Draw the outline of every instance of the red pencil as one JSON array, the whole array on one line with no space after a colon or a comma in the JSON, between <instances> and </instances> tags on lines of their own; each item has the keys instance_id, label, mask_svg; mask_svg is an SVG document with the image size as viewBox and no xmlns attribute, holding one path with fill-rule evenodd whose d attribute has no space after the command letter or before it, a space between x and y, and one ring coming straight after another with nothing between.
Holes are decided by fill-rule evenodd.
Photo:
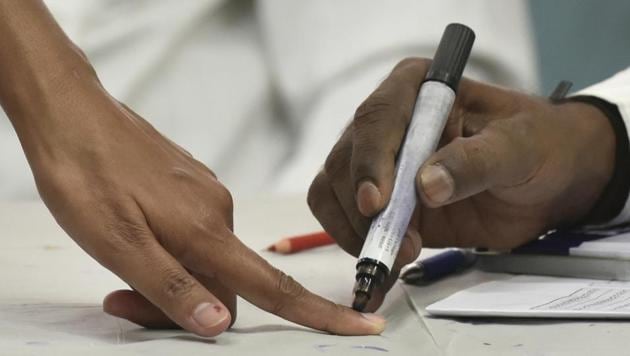
<instances>
[{"instance_id":1,"label":"red pencil","mask_svg":"<svg viewBox=\"0 0 630 356\"><path fill-rule=\"evenodd\" d=\"M290 254L305 250L327 245L333 244L336 242L325 232L317 232L314 233L285 238L268 247L267 250L283 254Z\"/></svg>"}]
</instances>

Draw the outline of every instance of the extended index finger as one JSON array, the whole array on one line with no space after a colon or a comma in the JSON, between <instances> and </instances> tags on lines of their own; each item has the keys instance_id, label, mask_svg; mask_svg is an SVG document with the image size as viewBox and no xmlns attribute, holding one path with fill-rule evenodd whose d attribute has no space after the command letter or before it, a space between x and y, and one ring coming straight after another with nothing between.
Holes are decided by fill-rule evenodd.
<instances>
[{"instance_id":1,"label":"extended index finger","mask_svg":"<svg viewBox=\"0 0 630 356\"><path fill-rule=\"evenodd\" d=\"M212 251L213 258L204 258L202 252L196 264L203 270L215 271L216 278L246 300L266 311L270 312L290 321L309 327L341 335L359 335L380 334L384 329L386 320L373 314L362 314L351 309L327 300L309 291L289 276L271 265L260 256L246 246L236 238L226 238L226 249L219 260Z\"/></svg>"}]
</instances>

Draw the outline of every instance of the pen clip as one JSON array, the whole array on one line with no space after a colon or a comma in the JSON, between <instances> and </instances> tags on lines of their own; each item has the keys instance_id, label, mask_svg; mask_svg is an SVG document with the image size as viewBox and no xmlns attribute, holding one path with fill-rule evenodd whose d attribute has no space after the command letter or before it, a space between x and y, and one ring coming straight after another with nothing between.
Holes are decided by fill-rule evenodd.
<instances>
[{"instance_id":1,"label":"pen clip","mask_svg":"<svg viewBox=\"0 0 630 356\"><path fill-rule=\"evenodd\" d=\"M557 84L555 88L550 95L549 98L554 103L564 99L573 85L572 81L562 80Z\"/></svg>"}]
</instances>

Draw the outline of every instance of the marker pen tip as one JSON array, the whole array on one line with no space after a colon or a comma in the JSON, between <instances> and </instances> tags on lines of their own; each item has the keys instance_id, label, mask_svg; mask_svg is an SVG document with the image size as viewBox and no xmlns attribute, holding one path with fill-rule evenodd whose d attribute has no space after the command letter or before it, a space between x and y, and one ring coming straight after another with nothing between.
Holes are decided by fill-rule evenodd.
<instances>
[{"instance_id":1,"label":"marker pen tip","mask_svg":"<svg viewBox=\"0 0 630 356\"><path fill-rule=\"evenodd\" d=\"M366 307L369 300L369 298L367 294L362 293L358 293L354 295L354 300L352 304L352 309L356 310L354 311L362 312L365 308Z\"/></svg>"}]
</instances>

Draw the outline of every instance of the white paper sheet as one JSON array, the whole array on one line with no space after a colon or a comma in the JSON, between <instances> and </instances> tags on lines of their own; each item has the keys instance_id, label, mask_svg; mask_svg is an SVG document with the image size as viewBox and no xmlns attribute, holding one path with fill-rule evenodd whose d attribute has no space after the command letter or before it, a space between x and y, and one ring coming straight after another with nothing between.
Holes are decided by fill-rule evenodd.
<instances>
[{"instance_id":1,"label":"white paper sheet","mask_svg":"<svg viewBox=\"0 0 630 356\"><path fill-rule=\"evenodd\" d=\"M534 276L518 276L505 280L487 282L456 293L442 300L428 306L426 310L432 315L445 316L508 317L559 318L603 318L630 319L630 282L593 280Z\"/></svg>"},{"instance_id":2,"label":"white paper sheet","mask_svg":"<svg viewBox=\"0 0 630 356\"><path fill-rule=\"evenodd\" d=\"M570 248L569 253L571 256L594 257L600 258L619 259L630 260L630 233L625 232L621 234L600 239L584 242L576 247Z\"/></svg>"}]
</instances>

